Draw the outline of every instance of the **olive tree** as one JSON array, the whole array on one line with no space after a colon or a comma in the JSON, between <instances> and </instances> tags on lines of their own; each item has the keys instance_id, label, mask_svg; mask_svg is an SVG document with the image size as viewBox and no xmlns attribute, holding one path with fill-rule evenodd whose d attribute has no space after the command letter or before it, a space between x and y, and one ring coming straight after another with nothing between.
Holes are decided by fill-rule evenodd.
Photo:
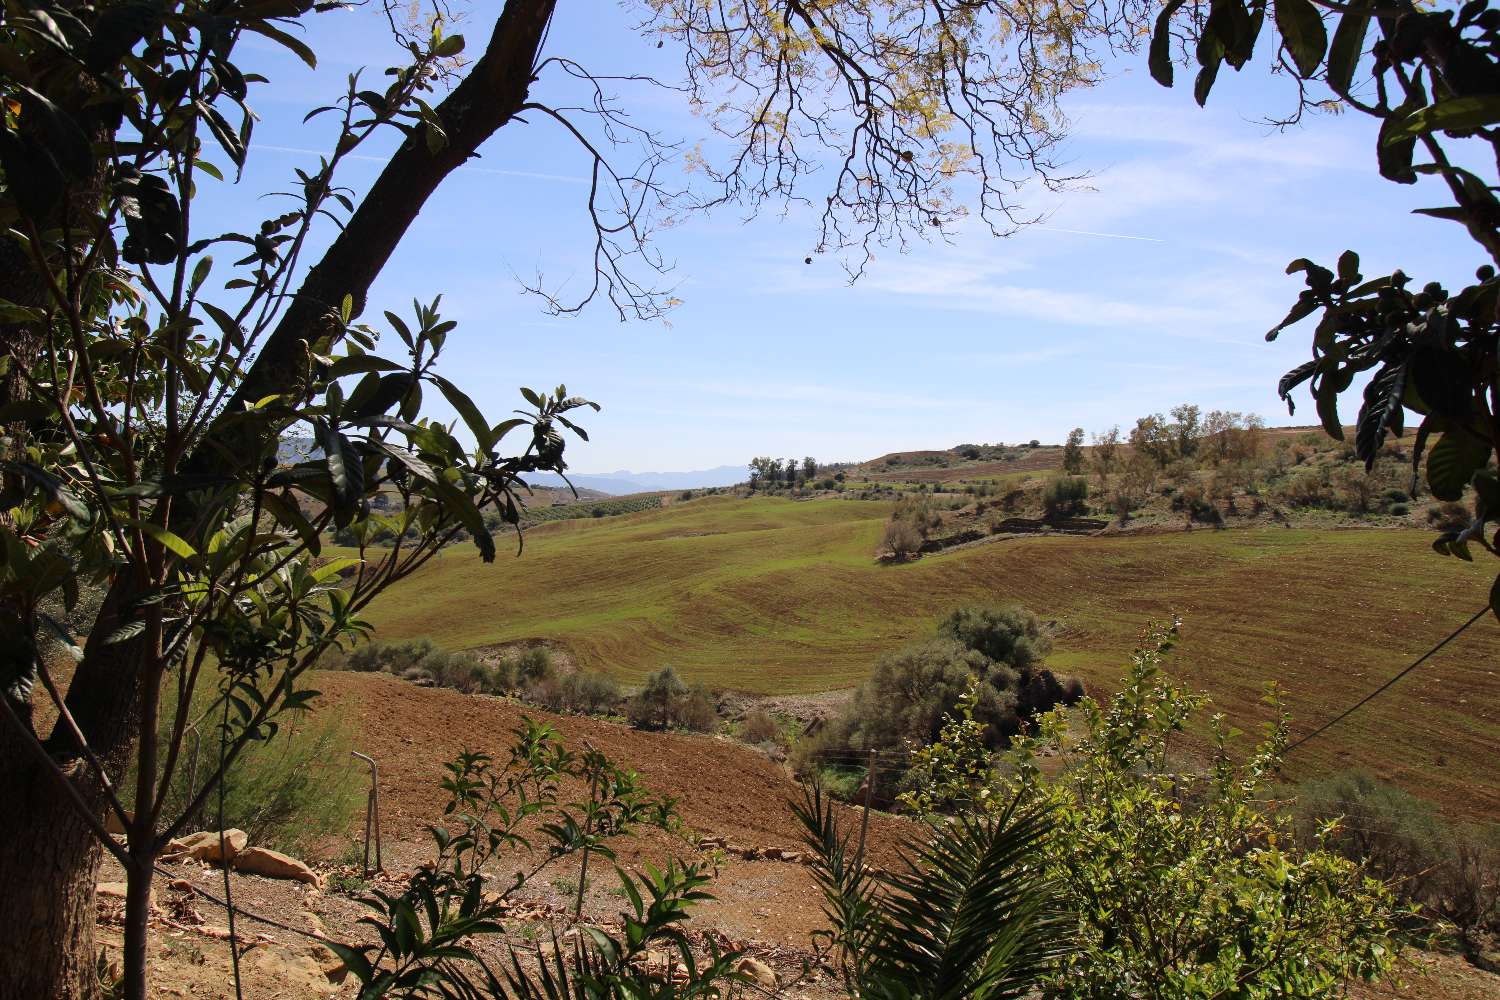
<instances>
[{"instance_id":1,"label":"olive tree","mask_svg":"<svg viewBox=\"0 0 1500 1000\"><path fill-rule=\"evenodd\" d=\"M650 242L654 223L681 210L808 201L822 208L814 249L836 254L857 276L875 245L945 234L969 209L1000 233L1028 221L1015 190L1030 179L1062 183L1051 157L1063 130L1057 97L1098 78L1101 51L1136 43L1149 4L1043 6L1003 0L896 0L724 5L708 0L642 0L631 4L648 39L682 52L686 92L713 133L692 155L699 188L666 182L673 145L630 119L601 76L547 47L557 0L505 0L476 54L442 27L413 31L395 0L368 0L389 17L405 54L378 84L358 73L308 117L334 127L325 157L291 177L277 213L208 232L194 206L239 178L255 149L251 94L269 83L236 63L242 40L259 35L315 63L300 29L347 4L292 0L31 0L6 6L0 25L0 621L0 917L12 929L0 946L0 998L95 994L92 892L103 851L127 871L125 995L146 996L146 916L153 865L164 844L212 797L224 767L312 696L304 676L321 652L365 631L360 609L462 533L493 560L483 507L518 523L523 474L565 470L562 436L583 398L524 389L521 413L495 422L436 368L453 327L434 301L368 321L370 288L433 193L496 132L519 121L561 128L590 158L593 179L579 207L593 225L592 281L575 299L536 281L545 308L571 313L598 299L623 317L655 317L672 304ZM179 816L164 812L196 688L214 687L222 758ZM341 185L340 169L373 135L398 130L401 143L363 192ZM322 537L396 538L388 550L361 544L353 562L326 561ZM435 392L462 418L458 429L422 417ZM287 462L277 446L288 435L314 442ZM159 738L165 686L179 707ZM118 842L104 831L110 815L127 831ZM574 101L581 79L596 100Z\"/></svg>"}]
</instances>

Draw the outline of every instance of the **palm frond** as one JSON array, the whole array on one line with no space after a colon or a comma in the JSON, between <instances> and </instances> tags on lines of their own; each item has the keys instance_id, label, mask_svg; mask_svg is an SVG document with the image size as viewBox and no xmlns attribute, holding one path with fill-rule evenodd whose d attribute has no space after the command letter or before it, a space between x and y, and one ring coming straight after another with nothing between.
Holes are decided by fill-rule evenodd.
<instances>
[{"instance_id":1,"label":"palm frond","mask_svg":"<svg viewBox=\"0 0 1500 1000\"><path fill-rule=\"evenodd\" d=\"M886 995L883 983L902 987L894 994L934 1000L1001 1000L1026 994L1066 950L1070 925L1061 906L1057 887L1040 869L1040 847L1052 830L1046 810L1019 811L1014 801L998 816L962 816L936 828L929 843L908 846L901 871L881 877L880 905L882 920L875 960L869 966L867 996Z\"/></svg>"},{"instance_id":2,"label":"palm frond","mask_svg":"<svg viewBox=\"0 0 1500 1000\"><path fill-rule=\"evenodd\" d=\"M792 809L805 828L804 841L815 856L811 871L825 897L825 912L833 929L829 935L847 983L871 1000L1005 1000L1027 993L1069 948L1070 927L1056 886L1041 870L1041 845L1053 830L1046 810L1021 811L1015 801L998 815L963 816L932 828L929 840L908 842L903 849L901 870L887 874L855 869L850 835L841 830L833 803L815 786Z\"/></svg>"},{"instance_id":3,"label":"palm frond","mask_svg":"<svg viewBox=\"0 0 1500 1000\"><path fill-rule=\"evenodd\" d=\"M861 979L865 956L869 955L879 932L878 915L873 902L877 887L867 866L858 864L852 835L841 831L834 802L817 784L804 785L802 802L790 802L791 811L804 828L803 840L811 854L810 872L825 897L824 913L833 931L824 935L847 986L855 986Z\"/></svg>"}]
</instances>

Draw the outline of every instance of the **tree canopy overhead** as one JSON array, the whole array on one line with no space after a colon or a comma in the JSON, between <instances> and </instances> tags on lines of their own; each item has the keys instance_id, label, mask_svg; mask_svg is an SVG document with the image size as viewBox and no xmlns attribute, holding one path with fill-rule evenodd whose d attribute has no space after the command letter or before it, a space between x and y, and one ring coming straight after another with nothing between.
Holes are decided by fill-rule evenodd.
<instances>
[{"instance_id":1,"label":"tree canopy overhead","mask_svg":"<svg viewBox=\"0 0 1500 1000\"><path fill-rule=\"evenodd\" d=\"M224 767L313 696L304 680L319 654L366 631L359 610L446 544L467 537L487 561L498 552L481 512L488 505L516 525L527 472L565 470L563 439L586 400L566 392L522 389L523 409L504 420L486 416L437 363L457 324L441 317L436 296L401 312L368 302L372 286L433 194L495 134L517 122L556 124L593 162L584 208L593 228L593 282L576 298L534 283L554 311L572 311L603 298L624 318L657 316L672 303L650 235L661 214L731 205L748 212L800 202L824 207L818 243L858 274L874 245L937 233L970 208L1000 232L1024 221L1010 195L1029 177L1054 182L1059 96L1098 77L1096 51L1133 42L1145 7L901 0L763 3L639 2L640 31L683 54L685 92L711 128L689 159L709 184L691 191L665 179L677 140L641 128L613 93L620 83L548 44L557 0L511 0L484 11L485 44L467 46L441 0L426 19L395 0L370 0L400 43L398 64L353 74L306 117L335 133L315 168L295 171L268 214L209 229L200 198L241 179L256 150L254 102L276 84L243 67L242 43L255 36L316 65L306 26L348 5L300 0L22 0L0 15L0 412L3 423L0 714L0 918L32 929L0 944L0 995L86 997L95 992L92 887L102 850L127 870L125 995L146 995L146 919L153 865L165 842L209 802ZM221 761L175 816L165 802L189 727L215 725ZM343 181L342 169L383 135L397 146L364 191ZM354 559L327 561L321 539L333 529L359 541ZM458 413L462 431L422 417L434 393ZM198 689L213 691L217 721L186 717ZM289 460L278 445L289 434L315 444ZM53 671L58 653L77 659L70 681ZM378 553L364 542L384 533L404 540ZM122 844L103 832L109 814L128 831Z\"/></svg>"}]
</instances>

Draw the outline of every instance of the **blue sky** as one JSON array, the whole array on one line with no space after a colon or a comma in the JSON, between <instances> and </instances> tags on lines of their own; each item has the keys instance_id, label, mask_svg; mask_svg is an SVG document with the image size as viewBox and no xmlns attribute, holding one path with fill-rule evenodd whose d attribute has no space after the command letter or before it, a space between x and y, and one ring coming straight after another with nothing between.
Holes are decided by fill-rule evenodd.
<instances>
[{"instance_id":1,"label":"blue sky","mask_svg":"<svg viewBox=\"0 0 1500 1000\"><path fill-rule=\"evenodd\" d=\"M1072 129L1062 155L1089 178L1062 196L1033 187L1017 197L1047 221L1000 241L970 225L943 242L881 251L855 285L828 255L803 263L817 239L816 219L798 209L746 221L732 209L686 218L656 240L682 303L665 322L622 322L606 305L554 318L520 288L517 275L572 287L588 279L591 239L584 213L588 159L556 126L539 122L509 126L435 195L373 290L366 319L442 292L444 313L461 324L449 342L444 371L496 415L514 405L516 386L568 386L604 405L587 423L593 441L569 450L575 472L683 469L735 464L762 453L858 461L887 451L979 441L1060 440L1073 425L1096 430L1183 402L1260 413L1273 423L1291 423L1273 390L1279 374L1308 357L1308 330L1293 330L1271 345L1262 339L1302 287L1282 270L1299 255L1328 262L1349 246L1362 250L1367 275L1402 266L1420 279L1462 280L1480 262L1455 224L1409 215L1411 209L1444 201L1438 189L1392 185L1374 173L1374 125L1359 116L1322 116L1282 134L1256 123L1289 107L1285 85L1258 68L1223 74L1206 110L1196 108L1187 85L1164 91L1146 76L1143 56L1114 63L1108 82L1066 99ZM315 17L308 39L320 56L316 73L266 43L248 61L272 79L250 98L262 119L243 184L233 191L208 182L200 209L214 222L241 226L274 210L252 197L282 185L329 137L300 121L306 109L337 97L347 72L366 64L371 83L391 60L381 19L367 10ZM677 72L676 55L633 33L630 13L602 0L563 0L548 46L601 72ZM674 93L635 88L620 93L641 123L691 144L706 128ZM379 171L379 147L344 172L342 182L362 191ZM461 30L477 48L489 34L492 5L479 3ZM544 76L533 94L545 99L556 85ZM1296 423L1312 422L1311 406L1299 406ZM816 174L807 193L822 200Z\"/></svg>"}]
</instances>

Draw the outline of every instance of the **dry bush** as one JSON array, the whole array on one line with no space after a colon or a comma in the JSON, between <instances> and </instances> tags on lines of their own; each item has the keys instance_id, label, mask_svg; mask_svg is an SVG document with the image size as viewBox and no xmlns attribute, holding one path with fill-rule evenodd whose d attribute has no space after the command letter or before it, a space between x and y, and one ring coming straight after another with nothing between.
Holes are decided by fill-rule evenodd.
<instances>
[{"instance_id":1,"label":"dry bush","mask_svg":"<svg viewBox=\"0 0 1500 1000\"><path fill-rule=\"evenodd\" d=\"M746 715L741 724L741 736L747 743L758 744L776 741L780 735L779 727L773 717L763 709L755 709Z\"/></svg>"},{"instance_id":2,"label":"dry bush","mask_svg":"<svg viewBox=\"0 0 1500 1000\"><path fill-rule=\"evenodd\" d=\"M719 720L714 700L702 689L695 689L677 701L672 713L674 722L682 728L694 732L712 732L717 728Z\"/></svg>"},{"instance_id":3,"label":"dry bush","mask_svg":"<svg viewBox=\"0 0 1500 1000\"><path fill-rule=\"evenodd\" d=\"M1345 510L1353 514L1367 514L1372 508L1378 484L1374 479L1361 468L1353 466L1346 466L1337 470L1333 477L1332 482L1340 503Z\"/></svg>"},{"instance_id":4,"label":"dry bush","mask_svg":"<svg viewBox=\"0 0 1500 1000\"><path fill-rule=\"evenodd\" d=\"M894 558L906 560L919 551L924 540L922 534L912 522L904 520L891 520L887 525L883 540L884 547Z\"/></svg>"},{"instance_id":5,"label":"dry bush","mask_svg":"<svg viewBox=\"0 0 1500 1000\"><path fill-rule=\"evenodd\" d=\"M524 701L554 712L562 712L566 707L562 683L556 676L547 676L532 681L524 685L521 690L521 696Z\"/></svg>"},{"instance_id":6,"label":"dry bush","mask_svg":"<svg viewBox=\"0 0 1500 1000\"><path fill-rule=\"evenodd\" d=\"M1315 468L1293 474L1276 490L1277 497L1285 504L1292 507L1331 507L1336 505L1337 499L1326 468Z\"/></svg>"},{"instance_id":7,"label":"dry bush","mask_svg":"<svg viewBox=\"0 0 1500 1000\"><path fill-rule=\"evenodd\" d=\"M1325 845L1366 865L1372 875L1392 885L1401 896L1418 907L1430 919L1445 921L1457 928L1463 949L1471 952L1481 946L1483 934L1500 931L1500 830L1449 821L1430 803L1357 770L1303 783L1297 790L1297 822L1303 837L1312 837L1329 822L1338 821Z\"/></svg>"},{"instance_id":8,"label":"dry bush","mask_svg":"<svg viewBox=\"0 0 1500 1000\"><path fill-rule=\"evenodd\" d=\"M1428 524L1439 531L1461 531L1469 526L1471 519L1470 511L1461 503L1448 501L1429 506L1426 513Z\"/></svg>"}]
</instances>

